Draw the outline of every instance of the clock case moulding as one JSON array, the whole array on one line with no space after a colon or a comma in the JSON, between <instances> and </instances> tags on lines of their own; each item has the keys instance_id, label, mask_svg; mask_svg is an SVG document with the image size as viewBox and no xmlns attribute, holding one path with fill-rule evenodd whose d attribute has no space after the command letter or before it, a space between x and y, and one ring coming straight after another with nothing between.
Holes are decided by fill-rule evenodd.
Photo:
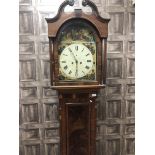
<instances>
[{"instance_id":1,"label":"clock case moulding","mask_svg":"<svg viewBox=\"0 0 155 155\"><path fill-rule=\"evenodd\" d=\"M81 89L84 91L87 89L91 90L103 88L105 86L106 80L106 56L107 46L108 28L108 24L110 20L111 19L104 18L100 16L97 8L95 4L89 0L83 0L82 3L83 7L87 6L91 7L92 11L91 13L87 13L87 14L82 11L82 9L74 9L74 12L65 12L64 10L67 5L73 6L74 5L74 1L64 1L60 6L58 10L58 12L56 16L52 18L46 18L48 25L49 49L50 55L50 60L51 88L56 89L60 91L65 89L69 91L72 90ZM82 20L88 24L93 27L96 32L97 52L96 60L97 64L96 69L96 79L95 81L69 80L63 81L59 80L58 76L59 72L58 51L57 47L58 43L58 36L60 32L62 27L67 24L67 23L76 21L81 20Z\"/></svg>"}]
</instances>

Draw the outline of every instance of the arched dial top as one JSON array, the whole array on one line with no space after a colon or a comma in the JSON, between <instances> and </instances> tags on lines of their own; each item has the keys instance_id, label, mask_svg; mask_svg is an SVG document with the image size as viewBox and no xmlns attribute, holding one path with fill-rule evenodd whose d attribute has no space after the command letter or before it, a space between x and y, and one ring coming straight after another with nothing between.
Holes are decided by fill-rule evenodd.
<instances>
[{"instance_id":1,"label":"arched dial top","mask_svg":"<svg viewBox=\"0 0 155 155\"><path fill-rule=\"evenodd\" d=\"M89 25L85 21L81 20L75 21L77 20L72 20L72 21L63 26L60 30L58 36L57 41L58 47L57 45L58 50L59 70L59 77L58 75L59 80L64 81L68 80L83 81L95 81L96 79L96 59L97 51L96 47L97 43L96 39L95 34L97 35L95 29Z\"/></svg>"}]
</instances>

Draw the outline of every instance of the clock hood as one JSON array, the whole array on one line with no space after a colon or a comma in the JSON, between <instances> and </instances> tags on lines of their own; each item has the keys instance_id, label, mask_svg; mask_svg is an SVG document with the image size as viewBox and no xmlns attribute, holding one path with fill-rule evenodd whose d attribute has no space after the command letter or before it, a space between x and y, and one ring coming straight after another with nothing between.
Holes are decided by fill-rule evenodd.
<instances>
[{"instance_id":1,"label":"clock hood","mask_svg":"<svg viewBox=\"0 0 155 155\"><path fill-rule=\"evenodd\" d=\"M97 8L95 4L92 2L88 0L83 0L83 6L87 6L87 5L91 7L92 9L92 13L91 15L85 14L82 10L76 9L75 10L75 11L70 13L66 13L64 12L64 8L68 5L73 6L74 4L73 2L69 1L67 1L63 2L59 8L57 15L53 18L46 18L46 20L48 24L48 37L56 38L54 37L56 37L59 30L62 26L63 25L71 20L76 19L84 19L84 20L89 22L96 28L99 33L100 38L107 38L108 36L108 24L110 20L111 19L107 19L100 16Z\"/></svg>"}]
</instances>

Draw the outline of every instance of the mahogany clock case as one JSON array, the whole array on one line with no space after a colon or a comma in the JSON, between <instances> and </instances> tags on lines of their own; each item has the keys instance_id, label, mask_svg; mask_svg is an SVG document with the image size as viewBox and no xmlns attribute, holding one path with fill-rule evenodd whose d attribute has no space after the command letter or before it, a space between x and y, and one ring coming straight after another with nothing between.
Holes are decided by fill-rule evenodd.
<instances>
[{"instance_id":1,"label":"mahogany clock case","mask_svg":"<svg viewBox=\"0 0 155 155\"><path fill-rule=\"evenodd\" d=\"M46 19L48 26L49 48L50 57L51 65L51 88L57 90L58 94L59 102L59 109L60 131L60 155L96 155L96 99L100 89L105 87L106 77L106 55L107 47L108 27L108 23L111 19L105 19L100 16L97 8L95 4L88 0L82 2L83 6L89 6L93 9L91 14L86 14L80 9L76 10L71 13L65 13L63 8L67 5L73 5L69 1L65 1L60 7L57 15L53 18ZM60 58L62 54L66 49L77 43L79 46L86 47L92 56L93 66L91 70L84 76L77 78L72 79L68 76L64 76L66 75L62 72L64 68L65 69L69 68L69 66L63 66L63 69L61 69L60 60L62 61ZM78 61L76 55L69 53L75 60L71 63L76 63L76 68ZM91 61L85 57L86 61ZM86 69L91 66L87 65ZM82 59L81 58L80 63L82 63ZM71 70L68 70L70 74Z\"/></svg>"}]
</instances>

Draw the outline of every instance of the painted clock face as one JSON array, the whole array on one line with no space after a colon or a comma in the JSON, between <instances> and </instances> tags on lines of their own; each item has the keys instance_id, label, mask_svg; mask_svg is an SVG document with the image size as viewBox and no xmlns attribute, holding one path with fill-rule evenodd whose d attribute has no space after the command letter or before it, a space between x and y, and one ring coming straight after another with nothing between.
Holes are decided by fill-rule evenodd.
<instances>
[{"instance_id":1,"label":"painted clock face","mask_svg":"<svg viewBox=\"0 0 155 155\"><path fill-rule=\"evenodd\" d=\"M91 52L87 47L82 44L79 44L75 43L77 44L72 44L66 47L62 52L60 56L59 62L60 64L60 69L61 71L64 75L65 76L71 79L76 79L81 78L87 75L93 68L93 56Z\"/></svg>"},{"instance_id":2,"label":"painted clock face","mask_svg":"<svg viewBox=\"0 0 155 155\"><path fill-rule=\"evenodd\" d=\"M95 36L93 31L88 25L83 22L76 22L70 24L63 28L60 34L58 41L58 51L59 71L59 80L66 81L70 80L87 81L95 81L96 79L96 58L97 52Z\"/></svg>"}]
</instances>

